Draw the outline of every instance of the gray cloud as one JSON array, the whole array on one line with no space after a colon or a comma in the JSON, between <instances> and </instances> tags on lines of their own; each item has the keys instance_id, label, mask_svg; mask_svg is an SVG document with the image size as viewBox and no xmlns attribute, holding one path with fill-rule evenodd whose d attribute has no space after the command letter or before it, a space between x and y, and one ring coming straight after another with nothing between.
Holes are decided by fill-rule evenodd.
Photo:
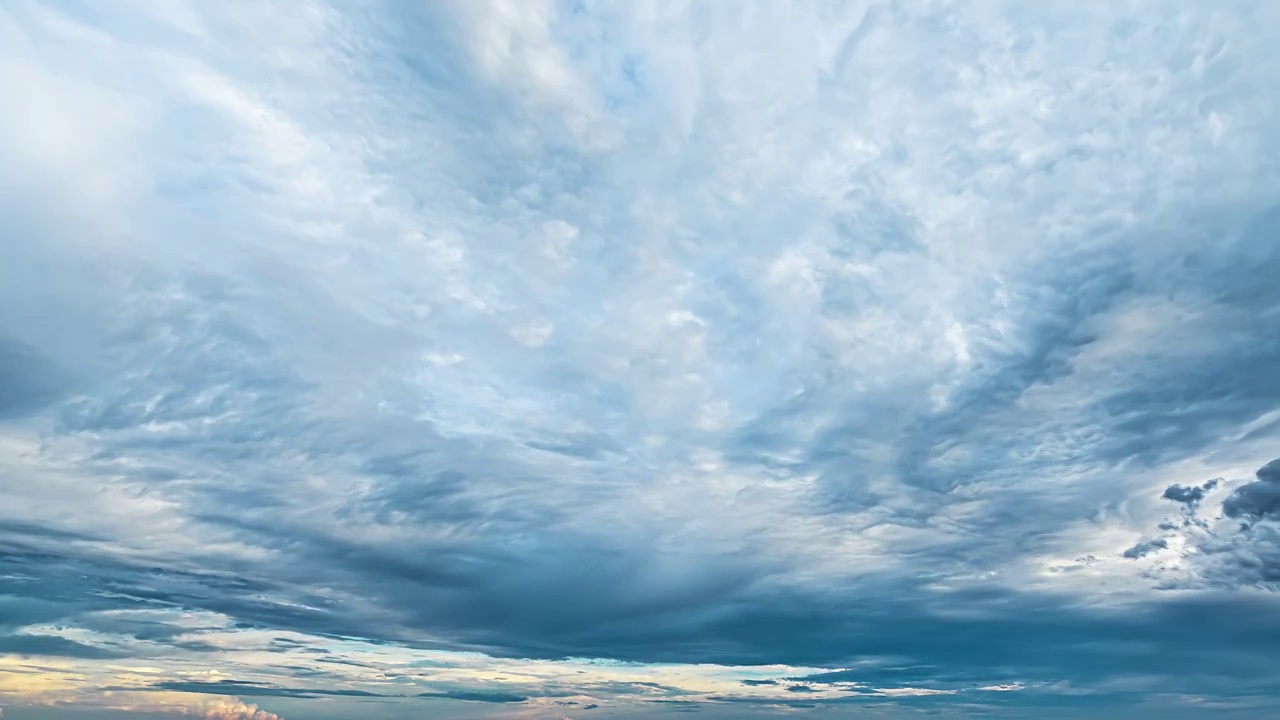
<instances>
[{"instance_id":1,"label":"gray cloud","mask_svg":"<svg viewBox=\"0 0 1280 720\"><path fill-rule=\"evenodd\" d=\"M377 693L353 689L313 688L297 688L281 687L248 681L226 680L219 680L210 682L188 681L170 681L154 684L150 689L206 694L254 697L314 698L319 697L384 697Z\"/></svg>"},{"instance_id":2,"label":"gray cloud","mask_svg":"<svg viewBox=\"0 0 1280 720\"><path fill-rule=\"evenodd\" d=\"M1201 501L1207 493L1217 487L1219 480L1215 479L1198 486L1172 485L1164 491L1162 498L1193 507Z\"/></svg>"},{"instance_id":3,"label":"gray cloud","mask_svg":"<svg viewBox=\"0 0 1280 720\"><path fill-rule=\"evenodd\" d=\"M1173 587L1202 587L1206 585L1234 588L1249 586L1273 589L1280 583L1280 526L1276 523L1277 489L1280 485L1280 461L1271 461L1257 470L1253 481L1237 485L1221 506L1221 516L1214 518L1200 515L1200 503L1208 491L1216 488L1220 481L1215 479L1199 486L1173 485L1165 491L1163 497L1185 505L1181 522L1163 521L1158 527L1166 533L1180 534L1195 551L1186 556L1190 574L1183 569L1157 568L1155 574ZM1164 543L1159 547L1168 547L1164 538L1139 543L1124 553L1124 557L1142 557L1155 549L1151 542Z\"/></svg>"},{"instance_id":4,"label":"gray cloud","mask_svg":"<svg viewBox=\"0 0 1280 720\"><path fill-rule=\"evenodd\" d=\"M1130 559L1138 559L1168 547L1167 541L1161 538L1141 541L1123 552L1123 557Z\"/></svg>"},{"instance_id":5,"label":"gray cloud","mask_svg":"<svg viewBox=\"0 0 1280 720\"><path fill-rule=\"evenodd\" d=\"M1200 516L1216 483L1168 485L1192 465L1217 473L1275 443L1280 361L1280 213L1270 192L1280 157L1272 74L1278 17L1269 4L1070 6L833 3L817 13L779 4L661 10L532 2L515 5L220 7L0 10L0 91L25 103L0 119L0 225L0 544L0 650L91 659L107 651L33 629L45 623L112 635L155 662L217 651L181 613L213 614L232 628L309 634L336 673L346 641L527 659L586 657L649 663L789 664L845 669L788 681L787 689L856 682L897 689L1019 682L1100 686L1141 671L1188 692L1245 693L1275 675L1273 598L1218 591L1276 586L1280 467L1272 462L1224 501L1225 522ZM247 681L177 682L156 688L299 699L361 695ZM1181 507L1161 535L1122 551L1095 538L1132 537L1160 518L1150 487ZM1139 562L1181 532L1198 552L1171 573ZM465 687L431 697L513 704L536 694ZM1095 558L1068 583L1045 569L1082 555ZM670 709L710 709L670 696Z\"/></svg>"},{"instance_id":6,"label":"gray cloud","mask_svg":"<svg viewBox=\"0 0 1280 720\"><path fill-rule=\"evenodd\" d=\"M1257 471L1255 481L1236 488L1223 504L1223 511L1228 517L1249 519L1280 518L1280 460L1274 460Z\"/></svg>"},{"instance_id":7,"label":"gray cloud","mask_svg":"<svg viewBox=\"0 0 1280 720\"><path fill-rule=\"evenodd\" d=\"M110 648L88 645L62 637L53 635L24 634L0 635L0 652L20 656L45 656L86 659L86 660L128 657L130 653L125 648Z\"/></svg>"},{"instance_id":8,"label":"gray cloud","mask_svg":"<svg viewBox=\"0 0 1280 720\"><path fill-rule=\"evenodd\" d=\"M431 697L474 702L504 704L525 702L527 697L509 693L495 692L453 691L442 691L444 692L423 693L419 697Z\"/></svg>"}]
</instances>

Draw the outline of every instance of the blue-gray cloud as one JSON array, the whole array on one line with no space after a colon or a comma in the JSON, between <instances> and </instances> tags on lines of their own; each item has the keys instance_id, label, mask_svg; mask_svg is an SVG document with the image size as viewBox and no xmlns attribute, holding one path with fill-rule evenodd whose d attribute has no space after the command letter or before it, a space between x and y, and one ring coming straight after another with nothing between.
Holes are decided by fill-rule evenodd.
<instances>
[{"instance_id":1,"label":"blue-gray cloud","mask_svg":"<svg viewBox=\"0 0 1280 720\"><path fill-rule=\"evenodd\" d=\"M68 380L63 377L58 367L50 359L40 357L35 351L18 343L8 342L0 337L0 420L13 418L36 411L49 404L65 391Z\"/></svg>"},{"instance_id":2,"label":"blue-gray cloud","mask_svg":"<svg viewBox=\"0 0 1280 720\"><path fill-rule=\"evenodd\" d=\"M1141 541L1123 552L1123 557L1130 559L1139 559L1159 550L1166 549L1168 545L1167 541L1162 538L1156 538L1154 539Z\"/></svg>"},{"instance_id":3,"label":"blue-gray cloud","mask_svg":"<svg viewBox=\"0 0 1280 720\"><path fill-rule=\"evenodd\" d=\"M1204 499L1205 495L1217 487L1219 480L1215 479L1198 486L1189 486L1177 484L1171 485L1164 492L1161 498L1190 506L1194 506Z\"/></svg>"},{"instance_id":4,"label":"blue-gray cloud","mask_svg":"<svg viewBox=\"0 0 1280 720\"><path fill-rule=\"evenodd\" d=\"M1273 460L1256 472L1256 480L1236 488L1223 504L1223 512L1227 517L1249 519L1280 519L1280 460Z\"/></svg>"},{"instance_id":5,"label":"blue-gray cloud","mask_svg":"<svg viewBox=\"0 0 1280 720\"><path fill-rule=\"evenodd\" d=\"M419 696L424 697L431 697L474 702L506 704L511 703L521 703L528 699L527 697L508 693L496 692L450 691L425 693Z\"/></svg>"},{"instance_id":6,"label":"blue-gray cloud","mask_svg":"<svg viewBox=\"0 0 1280 720\"><path fill-rule=\"evenodd\" d=\"M150 686L151 689L203 694L226 695L245 697L276 697L299 698L336 697L383 697L378 693L353 689L279 687L255 682L230 680L220 680L211 682L187 681L169 681Z\"/></svg>"},{"instance_id":7,"label":"blue-gray cloud","mask_svg":"<svg viewBox=\"0 0 1280 720\"><path fill-rule=\"evenodd\" d=\"M981 701L1002 712L1036 697L1110 697L1135 675L1158 678L1162 691L1248 699L1274 675L1280 465L1266 464L1280 427L1280 212L1271 191L1280 162L1274 87L1277 9L1257 2L1042 6L834 2L808 11L763 0L731 9L565 2L341 5L317 0L292 7L13 5L0 10L0 93L25 100L0 123L0 433L0 652L85 659L214 656L214 617L283 656L310 649L339 673L346 641L508 658L827 667L828 674L726 681L752 705L823 706L832 687L867 688L855 701L965 706L948 693L1021 682L1024 690ZM335 702L382 690L180 677L153 689ZM400 700L522 703L551 689L477 684ZM717 703L650 686L666 709L713 712ZM634 702L643 686L582 683ZM333 643L311 647L284 632Z\"/></svg>"},{"instance_id":8,"label":"blue-gray cloud","mask_svg":"<svg viewBox=\"0 0 1280 720\"><path fill-rule=\"evenodd\" d=\"M0 636L0 652L18 656L39 656L90 659L125 658L130 654L122 650L97 647L84 644L63 637L22 633L4 636Z\"/></svg>"}]
</instances>

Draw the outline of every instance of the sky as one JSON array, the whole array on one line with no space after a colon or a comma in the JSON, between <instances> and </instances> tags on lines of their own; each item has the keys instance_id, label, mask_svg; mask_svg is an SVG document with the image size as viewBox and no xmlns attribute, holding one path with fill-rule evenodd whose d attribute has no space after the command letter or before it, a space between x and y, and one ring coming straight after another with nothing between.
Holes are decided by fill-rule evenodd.
<instances>
[{"instance_id":1,"label":"sky","mask_svg":"<svg viewBox=\"0 0 1280 720\"><path fill-rule=\"evenodd\" d=\"M1004 1L306 0L0 0L0 702L3 720L569 720L670 718L1219 719L1280 715L1280 3L1257 0Z\"/></svg>"}]
</instances>

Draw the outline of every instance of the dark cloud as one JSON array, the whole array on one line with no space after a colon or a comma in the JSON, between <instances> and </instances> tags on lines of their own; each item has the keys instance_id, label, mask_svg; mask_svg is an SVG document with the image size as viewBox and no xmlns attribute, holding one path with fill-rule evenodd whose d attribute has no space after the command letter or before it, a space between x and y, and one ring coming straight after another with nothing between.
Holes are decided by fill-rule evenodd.
<instances>
[{"instance_id":1,"label":"dark cloud","mask_svg":"<svg viewBox=\"0 0 1280 720\"><path fill-rule=\"evenodd\" d=\"M1206 493L1216 488L1220 480L1213 479L1200 486L1187 486L1175 484L1167 488L1161 498L1190 506L1195 506L1205 497Z\"/></svg>"},{"instance_id":2,"label":"dark cloud","mask_svg":"<svg viewBox=\"0 0 1280 720\"><path fill-rule=\"evenodd\" d=\"M61 636L33 634L15 634L13 635L0 635L0 654L8 654L20 656L46 656L63 657L90 660L128 657L132 653L126 648L113 648L87 645Z\"/></svg>"},{"instance_id":3,"label":"dark cloud","mask_svg":"<svg viewBox=\"0 0 1280 720\"><path fill-rule=\"evenodd\" d=\"M1202 605L1166 601L1140 607L1107 611L1077 606L1066 598L1057 599L984 589L938 595L933 603L883 601L884 589L863 600L819 594L741 595L732 610L703 616L695 603L687 613L641 617L551 637L511 622L493 629L487 616L456 616L434 628L451 636L458 648L483 648L492 653L517 657L610 657L630 661L855 666L860 669L826 677L798 678L803 683L851 681L882 687L935 686L939 683L1097 681L1139 663L1152 672L1195 677L1211 645L1216 671L1234 671L1242 679L1262 676L1269 664L1258 662L1280 638L1280 626L1268 621L1267 601L1224 596ZM63 603L28 613L30 622L45 622L58 617L75 618L89 608L132 607L141 599L160 607L211 609L263 626L324 635L338 628L366 637L431 648L414 631L291 593L287 589L244 578L233 581L178 572L153 572L114 563L67 563L65 581L52 582L59 564L41 560L46 579L27 591L67 597ZM281 612L274 603L242 597L246 585L267 596L278 595L314 605L308 612ZM246 686L254 694L324 694L313 690ZM113 587L112 598L94 598L86 589ZM202 690L225 693L230 687L207 683ZM917 593L907 588L898 595L908 599ZM1226 633L1232 642L1213 645ZM1081 642L1082 636L1106 640Z\"/></svg>"},{"instance_id":4,"label":"dark cloud","mask_svg":"<svg viewBox=\"0 0 1280 720\"><path fill-rule=\"evenodd\" d=\"M1232 518L1257 519L1271 518L1280 519L1280 459L1272 461L1257 471L1255 481L1236 488L1223 504L1223 513Z\"/></svg>"},{"instance_id":5,"label":"dark cloud","mask_svg":"<svg viewBox=\"0 0 1280 720\"><path fill-rule=\"evenodd\" d=\"M832 671L787 679L812 685L826 685L843 686L869 684L879 687L890 687L927 686L937 688L971 687L977 684L989 681L992 676L999 673L987 668L974 672L959 666L945 667L940 666L904 663L899 659L886 658L859 662L857 668Z\"/></svg>"},{"instance_id":6,"label":"dark cloud","mask_svg":"<svg viewBox=\"0 0 1280 720\"><path fill-rule=\"evenodd\" d=\"M1214 534L1204 538L1198 544L1201 571L1208 581L1223 587L1238 588L1250 586L1272 590L1280 590L1280 524L1266 517L1259 520L1253 520L1230 527L1221 528Z\"/></svg>"},{"instance_id":7,"label":"dark cloud","mask_svg":"<svg viewBox=\"0 0 1280 720\"><path fill-rule=\"evenodd\" d=\"M530 699L526 696L502 692L488 692L457 690L421 693L418 697L428 697L475 702L500 704L521 703Z\"/></svg>"},{"instance_id":8,"label":"dark cloud","mask_svg":"<svg viewBox=\"0 0 1280 720\"><path fill-rule=\"evenodd\" d=\"M1172 486L1163 496L1186 505L1182 523L1164 522L1159 527L1168 532L1182 532L1186 541L1198 551L1189 557L1189 565L1196 573L1190 577L1173 575L1170 571L1157 571L1157 576L1168 578L1169 585L1179 587L1208 585L1231 588L1250 586L1280 590L1280 519L1280 460L1273 460L1257 470L1253 481L1237 486L1223 502L1221 518L1201 518L1196 513L1199 502L1207 491L1215 488L1220 481L1214 480L1198 487ZM1143 555L1151 549L1144 543L1140 543L1125 554Z\"/></svg>"},{"instance_id":9,"label":"dark cloud","mask_svg":"<svg viewBox=\"0 0 1280 720\"><path fill-rule=\"evenodd\" d=\"M5 536L4 542L13 543L38 539L56 540L70 542L101 541L104 537L79 531L47 526L20 520L8 519L0 519L0 535Z\"/></svg>"},{"instance_id":10,"label":"dark cloud","mask_svg":"<svg viewBox=\"0 0 1280 720\"><path fill-rule=\"evenodd\" d=\"M705 703L694 701L683 700L653 699L646 702L663 706L664 708L673 712L688 713L694 713L702 711L710 703Z\"/></svg>"},{"instance_id":11,"label":"dark cloud","mask_svg":"<svg viewBox=\"0 0 1280 720\"><path fill-rule=\"evenodd\" d=\"M1141 541L1123 552L1123 557L1130 559L1139 559L1159 550L1168 548L1168 543L1165 539L1159 538Z\"/></svg>"},{"instance_id":12,"label":"dark cloud","mask_svg":"<svg viewBox=\"0 0 1280 720\"><path fill-rule=\"evenodd\" d=\"M167 681L151 685L149 689L206 694L248 697L314 698L321 697L386 697L377 693L355 689L333 688L305 688L283 687L262 683L233 680L220 680L211 682L189 681Z\"/></svg>"}]
</instances>

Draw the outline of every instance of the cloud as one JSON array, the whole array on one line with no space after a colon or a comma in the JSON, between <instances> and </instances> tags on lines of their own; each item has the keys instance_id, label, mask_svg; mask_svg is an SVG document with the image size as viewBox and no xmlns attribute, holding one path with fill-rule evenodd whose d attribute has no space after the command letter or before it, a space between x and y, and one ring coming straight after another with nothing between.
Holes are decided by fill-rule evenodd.
<instances>
[{"instance_id":1,"label":"cloud","mask_svg":"<svg viewBox=\"0 0 1280 720\"><path fill-rule=\"evenodd\" d=\"M1215 517L1202 512L1200 505L1207 491L1214 489L1222 481L1214 479L1199 486L1172 485L1163 496L1184 505L1182 522L1163 521L1158 526L1171 537L1179 537L1182 545L1192 548L1192 553L1182 553L1187 560L1171 567L1156 566L1152 571L1170 586L1186 588L1206 586L1236 588L1251 586L1272 589L1280 582L1280 533L1275 512L1280 463L1272 461L1256 470L1254 480L1238 483L1221 504L1221 513ZM1168 547L1168 540L1160 539L1140 542L1125 552L1124 557L1137 558Z\"/></svg>"},{"instance_id":2,"label":"cloud","mask_svg":"<svg viewBox=\"0 0 1280 720\"><path fill-rule=\"evenodd\" d=\"M0 337L0 420L10 419L38 410L52 402L65 391L68 382L57 366L46 358L42 359L36 351L18 343L7 342Z\"/></svg>"},{"instance_id":3,"label":"cloud","mask_svg":"<svg viewBox=\"0 0 1280 720\"><path fill-rule=\"evenodd\" d=\"M1216 488L1219 481L1215 479L1207 482L1199 486L1171 485L1164 491L1162 498L1193 507L1201 501L1208 492Z\"/></svg>"},{"instance_id":4,"label":"cloud","mask_svg":"<svg viewBox=\"0 0 1280 720\"><path fill-rule=\"evenodd\" d=\"M1256 474L1256 481L1237 487L1223 503L1223 511L1228 517L1249 519L1280 518L1280 460L1274 460L1258 470Z\"/></svg>"},{"instance_id":5,"label":"cloud","mask_svg":"<svg viewBox=\"0 0 1280 720\"><path fill-rule=\"evenodd\" d=\"M420 694L421 697L434 697L473 702L505 704L510 703L520 703L529 699L524 696L500 692L486 692L455 690Z\"/></svg>"},{"instance_id":6,"label":"cloud","mask_svg":"<svg viewBox=\"0 0 1280 720\"><path fill-rule=\"evenodd\" d=\"M12 635L0 636L0 652L23 656L48 656L90 659L120 658L128 655L126 650L87 645L67 638L54 635L28 634L21 633Z\"/></svg>"},{"instance_id":7,"label":"cloud","mask_svg":"<svg viewBox=\"0 0 1280 720\"><path fill-rule=\"evenodd\" d=\"M170 672L131 679L137 691L271 697L303 707L348 709L372 694L400 709L459 699L508 705L599 690L621 714L654 702L708 712L707 696L818 706L844 682L881 691L874 702L954 702L971 687L1025 686L1000 702L1037 704L1061 682L1119 701L1111 683L1141 671L1188 692L1245 697L1274 673L1274 588L1279 470L1233 484L1272 449L1280 422L1280 300L1273 66L1280 18L1268 3L1074 5L836 2L806 10L764 0L739 8L554 2L347 6L315 1L280 7L181 2L86 8L17 3L0 11L0 91L25 102L0 118L0 219L13 241L0 243L0 647L42 662L132 660ZM620 675L629 666L686 668L687 685ZM745 664L814 668L772 681L738 669ZM90 672L77 699L124 684ZM191 675L216 659L235 680ZM411 671L427 655L442 679ZM1232 492L1217 509L1214 475Z\"/></svg>"},{"instance_id":8,"label":"cloud","mask_svg":"<svg viewBox=\"0 0 1280 720\"><path fill-rule=\"evenodd\" d=\"M1207 558L1204 574L1214 582L1232 586L1251 585L1273 589L1280 587L1280 521L1280 461L1273 460L1255 471L1255 480L1236 487L1222 504L1223 519L1213 534L1197 539L1199 549Z\"/></svg>"},{"instance_id":9,"label":"cloud","mask_svg":"<svg viewBox=\"0 0 1280 720\"><path fill-rule=\"evenodd\" d=\"M157 690L167 690L180 692L223 695L311 698L326 696L347 697L381 697L378 693L355 689L315 688L301 688L281 687L254 682L224 679L210 682L192 681L166 681L150 686Z\"/></svg>"},{"instance_id":10,"label":"cloud","mask_svg":"<svg viewBox=\"0 0 1280 720\"><path fill-rule=\"evenodd\" d=\"M1167 541L1161 538L1141 541L1123 552L1123 557L1130 559L1139 559L1159 550L1167 549L1168 545Z\"/></svg>"}]
</instances>

